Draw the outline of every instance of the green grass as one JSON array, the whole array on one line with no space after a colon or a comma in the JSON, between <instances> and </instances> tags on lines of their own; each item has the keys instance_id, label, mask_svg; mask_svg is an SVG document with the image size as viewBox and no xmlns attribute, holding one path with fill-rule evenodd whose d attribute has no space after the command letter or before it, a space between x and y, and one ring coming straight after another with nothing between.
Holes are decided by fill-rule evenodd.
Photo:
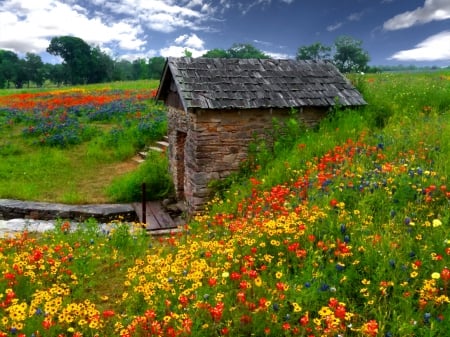
<instances>
[{"instance_id":1,"label":"green grass","mask_svg":"<svg viewBox=\"0 0 450 337\"><path fill-rule=\"evenodd\" d=\"M308 130L292 139L288 136L273 149L252 153L260 168L248 163L242 174L222 185L221 196L211 200L206 211L196 215L176 233L158 237L150 237L136 224L111 223L105 228L91 221L75 226L61 221L54 230L40 235L25 233L0 241L0 336L30 335L61 336L218 336L338 336L361 337L417 336L440 337L450 329L450 181L450 100L447 89L448 73L391 76L379 75L359 79L369 104L365 109L341 111L321 124L318 130ZM115 183L116 193L138 186L127 174L125 184ZM158 170L144 164L137 172L144 177L156 175ZM15 145L4 149L5 153L21 154ZM428 87L442 80L430 99ZM416 92L420 87L423 97Z\"/></svg>"},{"instance_id":2,"label":"green grass","mask_svg":"<svg viewBox=\"0 0 450 337\"><path fill-rule=\"evenodd\" d=\"M42 138L49 135L36 136L32 134L25 136L22 130L30 128L38 128L47 123L44 116L48 113L45 109L40 115L33 116L29 110L13 113L12 118L7 109L2 112L0 103L0 147L0 198L7 198L76 204L85 203L114 202L120 201L106 191L113 180L117 183L124 174L127 180L132 173L138 174L138 164L133 159L137 152L166 135L166 123L161 119L164 114L164 108L149 99L143 105L123 115L120 111L110 116L106 115L104 120L90 121L83 115L102 107L92 107L81 102L78 118L85 131L79 134L76 133L81 127L69 128L60 135L77 137L74 144L68 143L42 145ZM132 90L137 95L148 93L157 88L158 81L133 81L84 86L59 89L55 92L64 92L66 96L72 94L77 100L80 95L102 95L103 90L110 90L126 98L130 96L126 92ZM47 91L51 94L56 91L52 89L1 90L0 95L32 94ZM45 98L33 97L29 100L46 102ZM49 115L61 113L56 108L55 112L49 112ZM65 123L57 120L56 124ZM19 99L18 103L24 101Z\"/></svg>"}]
</instances>

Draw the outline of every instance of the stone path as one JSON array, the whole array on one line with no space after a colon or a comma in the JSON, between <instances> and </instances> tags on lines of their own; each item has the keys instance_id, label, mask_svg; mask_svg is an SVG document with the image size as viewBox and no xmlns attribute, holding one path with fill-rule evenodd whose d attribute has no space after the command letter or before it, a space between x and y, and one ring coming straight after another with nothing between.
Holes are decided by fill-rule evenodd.
<instances>
[{"instance_id":1,"label":"stone path","mask_svg":"<svg viewBox=\"0 0 450 337\"><path fill-rule=\"evenodd\" d=\"M84 221L90 218L94 218L102 228L108 229L110 221L117 220L128 223L141 222L138 215L140 209L139 204L102 204L80 205L71 205L40 202L33 202L8 199L0 199L0 238L9 235L21 232L26 229L30 232L42 232L50 230L54 228L57 219L66 220L75 225ZM162 210L156 212L149 207L147 217L146 228L149 234L154 235L163 235L180 230L176 227L181 223L175 223L168 214L162 214ZM153 218L159 221L154 224Z\"/></svg>"},{"instance_id":2,"label":"stone path","mask_svg":"<svg viewBox=\"0 0 450 337\"><path fill-rule=\"evenodd\" d=\"M0 238L8 234L12 234L23 231L25 229L31 232L41 232L53 229L55 224L56 219L64 219L76 223L92 218L96 219L100 223L107 223L113 220L133 221L137 220L137 216L131 204L106 204L84 205L74 205L58 204L42 202L33 202L8 199L0 199Z\"/></svg>"},{"instance_id":3,"label":"stone path","mask_svg":"<svg viewBox=\"0 0 450 337\"><path fill-rule=\"evenodd\" d=\"M24 219L12 219L10 220L0 220L0 238L22 232L26 229L30 232L42 232L54 229L55 222L53 221L36 220Z\"/></svg>"}]
</instances>

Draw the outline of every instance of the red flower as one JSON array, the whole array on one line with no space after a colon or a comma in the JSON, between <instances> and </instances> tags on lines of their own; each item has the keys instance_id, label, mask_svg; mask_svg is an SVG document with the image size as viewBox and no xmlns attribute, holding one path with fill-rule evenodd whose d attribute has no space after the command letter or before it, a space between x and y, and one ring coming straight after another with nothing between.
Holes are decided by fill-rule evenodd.
<instances>
[{"instance_id":1,"label":"red flower","mask_svg":"<svg viewBox=\"0 0 450 337\"><path fill-rule=\"evenodd\" d=\"M102 313L103 318L109 318L114 316L115 314L116 313L112 310L104 310Z\"/></svg>"},{"instance_id":2,"label":"red flower","mask_svg":"<svg viewBox=\"0 0 450 337\"><path fill-rule=\"evenodd\" d=\"M256 270L250 270L248 273L249 277L253 279L258 277L258 274Z\"/></svg>"},{"instance_id":3,"label":"red flower","mask_svg":"<svg viewBox=\"0 0 450 337\"><path fill-rule=\"evenodd\" d=\"M450 268L449 270L446 266L441 272L441 279L445 281L446 282L450 280Z\"/></svg>"},{"instance_id":4,"label":"red flower","mask_svg":"<svg viewBox=\"0 0 450 337\"><path fill-rule=\"evenodd\" d=\"M210 308L209 311L211 316L213 320L217 322L221 319L224 307L224 305L222 302L218 302L216 305L216 306Z\"/></svg>"},{"instance_id":5,"label":"red flower","mask_svg":"<svg viewBox=\"0 0 450 337\"><path fill-rule=\"evenodd\" d=\"M54 324L51 319L45 319L42 323L43 328L46 330L48 330L53 324L54 326Z\"/></svg>"},{"instance_id":6,"label":"red flower","mask_svg":"<svg viewBox=\"0 0 450 337\"><path fill-rule=\"evenodd\" d=\"M230 276L231 281L232 280L236 280L235 281L240 279L241 278L241 274L240 274L237 272L232 272Z\"/></svg>"},{"instance_id":7,"label":"red flower","mask_svg":"<svg viewBox=\"0 0 450 337\"><path fill-rule=\"evenodd\" d=\"M246 296L244 292L242 291L241 291L236 294L238 295L236 295L239 302L244 303L246 300Z\"/></svg>"},{"instance_id":8,"label":"red flower","mask_svg":"<svg viewBox=\"0 0 450 337\"><path fill-rule=\"evenodd\" d=\"M364 333L369 336L374 337L378 334L378 324L376 320L371 320L363 325L363 333Z\"/></svg>"},{"instance_id":9,"label":"red flower","mask_svg":"<svg viewBox=\"0 0 450 337\"><path fill-rule=\"evenodd\" d=\"M208 283L210 287L214 287L217 283L217 279L213 277L211 277L208 282Z\"/></svg>"},{"instance_id":10,"label":"red flower","mask_svg":"<svg viewBox=\"0 0 450 337\"><path fill-rule=\"evenodd\" d=\"M308 313L306 314L299 319L299 323L303 326L304 326L308 325L309 321L309 317Z\"/></svg>"},{"instance_id":11,"label":"red flower","mask_svg":"<svg viewBox=\"0 0 450 337\"><path fill-rule=\"evenodd\" d=\"M338 318L342 319L343 320L345 319L346 311L346 310L345 306L339 304L335 310L335 311L334 315Z\"/></svg>"},{"instance_id":12,"label":"red flower","mask_svg":"<svg viewBox=\"0 0 450 337\"><path fill-rule=\"evenodd\" d=\"M186 307L188 304L189 300L187 296L183 295L182 294L179 298L179 301L182 306L182 307Z\"/></svg>"},{"instance_id":13,"label":"red flower","mask_svg":"<svg viewBox=\"0 0 450 337\"><path fill-rule=\"evenodd\" d=\"M335 298L330 298L328 305L331 308L335 308L337 307L339 303L337 299Z\"/></svg>"}]
</instances>

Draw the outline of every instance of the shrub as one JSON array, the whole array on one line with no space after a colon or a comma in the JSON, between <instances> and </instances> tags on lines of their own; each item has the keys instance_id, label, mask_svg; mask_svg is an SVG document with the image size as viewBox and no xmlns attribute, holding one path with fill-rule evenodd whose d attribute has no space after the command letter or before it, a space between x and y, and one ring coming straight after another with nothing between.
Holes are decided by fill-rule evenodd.
<instances>
[{"instance_id":1,"label":"shrub","mask_svg":"<svg viewBox=\"0 0 450 337\"><path fill-rule=\"evenodd\" d=\"M172 192L173 186L171 178L168 169L168 160L166 155L155 152L150 152L148 157L145 162L141 164L138 169L115 179L107 189L107 193L112 200L118 202L132 202L141 200L142 196L142 184L145 183L147 192L146 199L149 200L155 200L163 198L167 196Z\"/></svg>"}]
</instances>

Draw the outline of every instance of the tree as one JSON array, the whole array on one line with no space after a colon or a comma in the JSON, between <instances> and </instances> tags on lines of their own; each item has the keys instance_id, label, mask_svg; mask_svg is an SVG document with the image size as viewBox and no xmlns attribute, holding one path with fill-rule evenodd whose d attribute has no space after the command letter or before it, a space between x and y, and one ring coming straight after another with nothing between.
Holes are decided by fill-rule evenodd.
<instances>
[{"instance_id":1,"label":"tree","mask_svg":"<svg viewBox=\"0 0 450 337\"><path fill-rule=\"evenodd\" d=\"M15 83L18 71L19 65L19 60L18 56L14 52L5 50L0 50L0 88L8 88L11 82Z\"/></svg>"},{"instance_id":2,"label":"tree","mask_svg":"<svg viewBox=\"0 0 450 337\"><path fill-rule=\"evenodd\" d=\"M345 73L350 72L361 72L366 71L368 63L370 60L368 53L362 49L362 41L353 38L348 36L339 36L335 41L335 45L336 51L334 57L334 63L340 71Z\"/></svg>"},{"instance_id":3,"label":"tree","mask_svg":"<svg viewBox=\"0 0 450 337\"><path fill-rule=\"evenodd\" d=\"M114 68L112 76L114 81L125 80L132 80L133 78L133 66L131 62L127 60L122 60L118 61L114 61Z\"/></svg>"},{"instance_id":4,"label":"tree","mask_svg":"<svg viewBox=\"0 0 450 337\"><path fill-rule=\"evenodd\" d=\"M72 84L80 84L87 83L92 66L91 51L91 47L84 41L81 38L70 36L53 37L48 48L47 47L47 52L53 55L62 57L69 70L69 79Z\"/></svg>"},{"instance_id":5,"label":"tree","mask_svg":"<svg viewBox=\"0 0 450 337\"><path fill-rule=\"evenodd\" d=\"M45 72L49 75L47 75L50 80L58 86L59 86L64 83L68 78L67 71L67 67L62 64L53 64L55 65L49 64L45 64L44 69L45 67Z\"/></svg>"},{"instance_id":6,"label":"tree","mask_svg":"<svg viewBox=\"0 0 450 337\"><path fill-rule=\"evenodd\" d=\"M165 63L165 58L160 56L158 57L154 57L149 59L148 66L149 72L149 78L152 79L159 79L161 78Z\"/></svg>"},{"instance_id":7,"label":"tree","mask_svg":"<svg viewBox=\"0 0 450 337\"><path fill-rule=\"evenodd\" d=\"M45 78L44 64L40 56L36 54L32 53L26 53L25 60L25 65L26 71L28 74L28 80L33 82L39 87L43 85ZM29 87L29 82L28 85Z\"/></svg>"},{"instance_id":8,"label":"tree","mask_svg":"<svg viewBox=\"0 0 450 337\"><path fill-rule=\"evenodd\" d=\"M299 48L297 54L296 59L299 60L329 60L331 57L331 47L323 45L319 41L308 46L303 46Z\"/></svg>"},{"instance_id":9,"label":"tree","mask_svg":"<svg viewBox=\"0 0 450 337\"><path fill-rule=\"evenodd\" d=\"M223 49L221 49L215 48L217 49L213 49L206 52L202 57L211 58L228 58L230 57L227 51Z\"/></svg>"},{"instance_id":10,"label":"tree","mask_svg":"<svg viewBox=\"0 0 450 337\"><path fill-rule=\"evenodd\" d=\"M113 76L114 62L109 55L101 51L98 46L91 49L91 59L92 69L89 73L88 79L88 83L96 83L107 82L111 81Z\"/></svg>"},{"instance_id":11,"label":"tree","mask_svg":"<svg viewBox=\"0 0 450 337\"><path fill-rule=\"evenodd\" d=\"M30 80L30 74L27 70L27 65L25 60L21 59L19 59L17 65L17 67L14 80L13 79L16 88L23 88L24 84L29 82Z\"/></svg>"},{"instance_id":12,"label":"tree","mask_svg":"<svg viewBox=\"0 0 450 337\"><path fill-rule=\"evenodd\" d=\"M242 58L246 59L251 58L256 58L265 59L270 58L270 57L252 45L250 44L233 44L232 46L227 52L230 58Z\"/></svg>"},{"instance_id":13,"label":"tree","mask_svg":"<svg viewBox=\"0 0 450 337\"><path fill-rule=\"evenodd\" d=\"M148 69L147 64L145 59L140 58L135 60L132 63L132 72L133 80L135 80L144 79L148 77L147 72Z\"/></svg>"}]
</instances>

